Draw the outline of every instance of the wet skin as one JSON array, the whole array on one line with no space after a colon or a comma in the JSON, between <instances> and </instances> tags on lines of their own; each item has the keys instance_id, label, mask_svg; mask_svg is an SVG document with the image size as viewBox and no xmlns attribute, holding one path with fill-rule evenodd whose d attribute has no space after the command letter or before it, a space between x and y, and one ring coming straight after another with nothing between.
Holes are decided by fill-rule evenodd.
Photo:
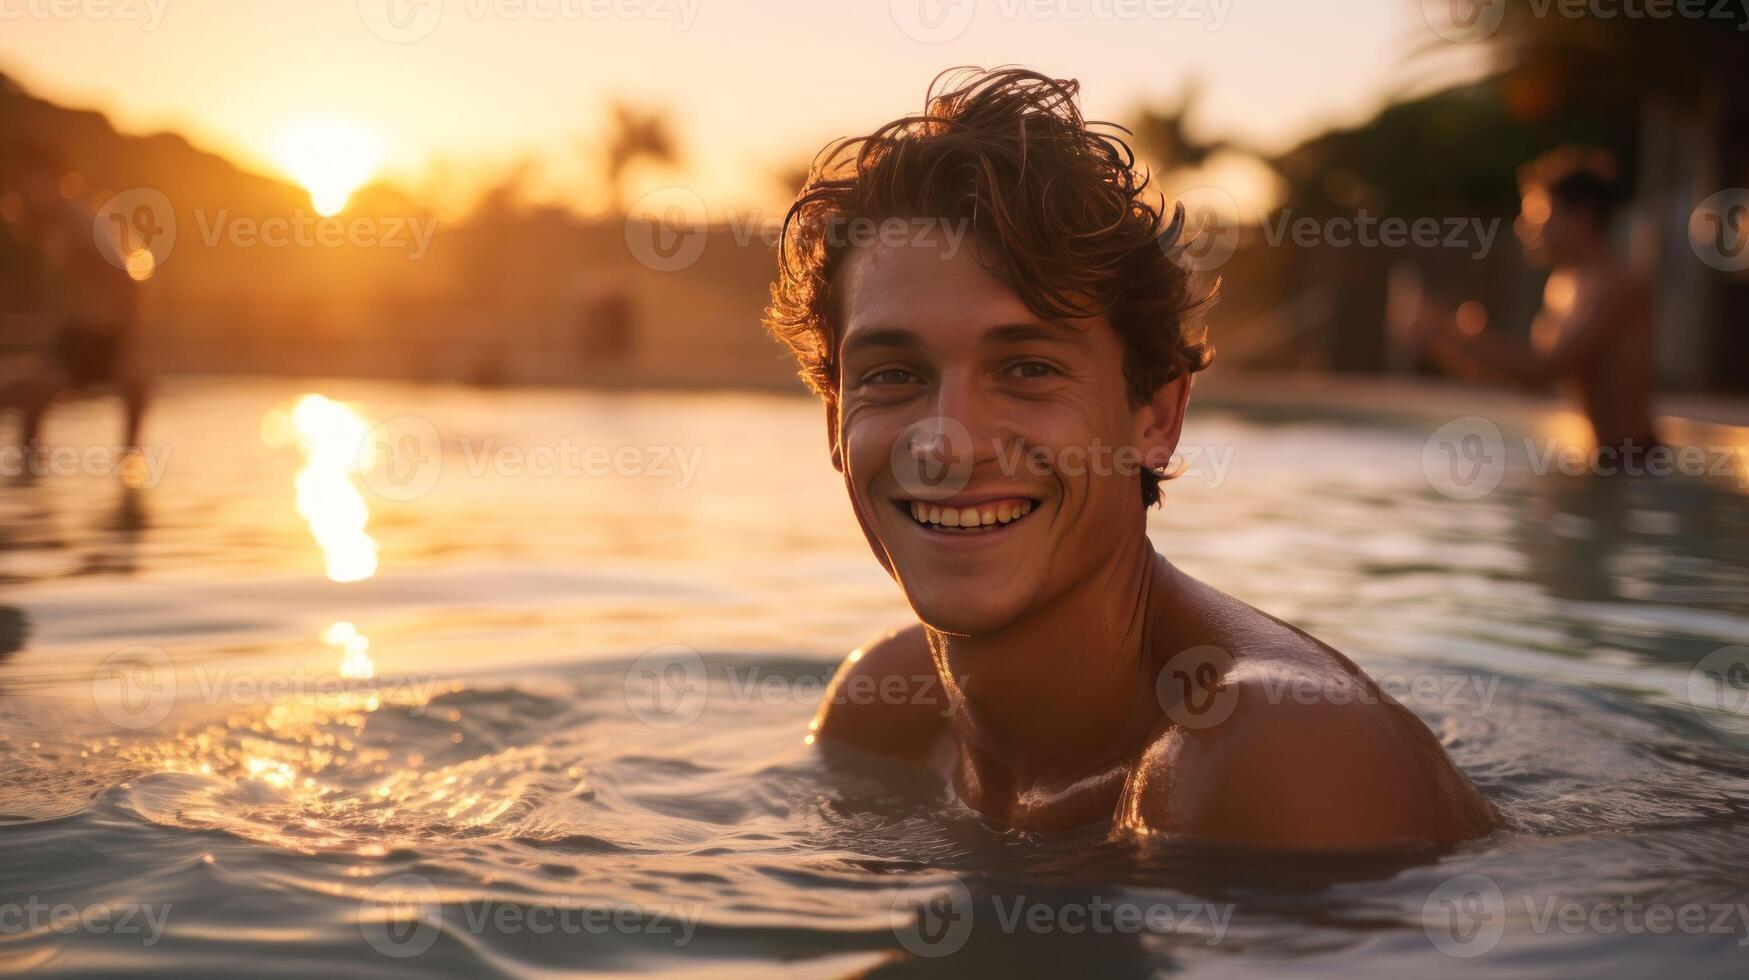
<instances>
[{"instance_id":1,"label":"wet skin","mask_svg":"<svg viewBox=\"0 0 1749 980\"><path fill-rule=\"evenodd\" d=\"M1044 323L967 250L912 245L859 248L840 272L840 397L827 416L831 449L866 537L921 621L854 651L840 669L812 726L815 737L933 766L949 778L962 801L1001 825L1044 832L1112 821L1119 831L1285 848L1340 849L1452 843L1489 833L1496 815L1424 725L1340 654L1309 636L1183 574L1155 552L1146 532L1135 461L1163 464L1177 446L1189 390L1187 378L1171 382L1140 407L1131 404L1124 385L1121 340L1103 318Z\"/></svg>"}]
</instances>

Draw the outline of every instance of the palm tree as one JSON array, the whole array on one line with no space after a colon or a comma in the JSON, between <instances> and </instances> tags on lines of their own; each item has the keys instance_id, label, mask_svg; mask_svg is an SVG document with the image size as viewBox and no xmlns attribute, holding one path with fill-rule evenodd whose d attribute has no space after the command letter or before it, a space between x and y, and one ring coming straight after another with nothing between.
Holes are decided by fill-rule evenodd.
<instances>
[{"instance_id":1,"label":"palm tree","mask_svg":"<svg viewBox=\"0 0 1749 980\"><path fill-rule=\"evenodd\" d=\"M1201 141L1188 134L1186 122L1200 94L1200 86L1192 81L1186 87L1174 106L1143 110L1138 114L1134 132L1134 147L1138 154L1167 172L1198 167L1216 153L1234 147L1224 140Z\"/></svg>"},{"instance_id":2,"label":"palm tree","mask_svg":"<svg viewBox=\"0 0 1749 980\"><path fill-rule=\"evenodd\" d=\"M632 165L641 159L660 164L674 164L678 155L667 116L662 110L644 110L617 102L612 108L612 132L605 146L605 177L612 209L616 213L624 212L625 178Z\"/></svg>"}]
</instances>

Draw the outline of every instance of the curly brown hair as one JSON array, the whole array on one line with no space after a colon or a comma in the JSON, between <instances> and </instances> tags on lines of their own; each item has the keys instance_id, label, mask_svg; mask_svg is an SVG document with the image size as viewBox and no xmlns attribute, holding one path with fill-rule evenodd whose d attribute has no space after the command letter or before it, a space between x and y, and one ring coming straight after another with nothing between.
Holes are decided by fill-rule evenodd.
<instances>
[{"instance_id":1,"label":"curly brown hair","mask_svg":"<svg viewBox=\"0 0 1749 980\"><path fill-rule=\"evenodd\" d=\"M833 281L854 246L833 229L897 219L937 219L969 228L979 245L979 259L1041 319L1056 320L1105 315L1123 342L1126 391L1133 406L1143 404L1170 380L1206 368L1214 356L1200 315L1215 298L1218 282L1202 289L1181 259L1184 208L1175 206L1170 222L1147 196L1148 174L1138 167L1122 126L1085 121L1076 103L1080 83L1019 68L965 69L942 72L929 87L924 113L889 122L872 133L831 143L815 160L806 183L786 215L779 243L779 271L764 324L795 356L804 382L831 405L837 402L839 319L833 303ZM1159 476L1143 471L1143 503L1157 503Z\"/></svg>"}]
</instances>

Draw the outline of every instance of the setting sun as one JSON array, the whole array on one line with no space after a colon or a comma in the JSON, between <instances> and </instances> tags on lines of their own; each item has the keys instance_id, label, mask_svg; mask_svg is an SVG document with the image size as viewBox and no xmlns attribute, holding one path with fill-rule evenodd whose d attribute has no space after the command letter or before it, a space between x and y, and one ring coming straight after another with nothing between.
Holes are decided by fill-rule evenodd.
<instances>
[{"instance_id":1,"label":"setting sun","mask_svg":"<svg viewBox=\"0 0 1749 980\"><path fill-rule=\"evenodd\" d=\"M313 208L323 216L332 216L344 209L352 193L372 177L379 160L379 143L373 134L353 124L336 121L313 121L296 126L283 132L276 142L276 154L279 164L310 193Z\"/></svg>"}]
</instances>

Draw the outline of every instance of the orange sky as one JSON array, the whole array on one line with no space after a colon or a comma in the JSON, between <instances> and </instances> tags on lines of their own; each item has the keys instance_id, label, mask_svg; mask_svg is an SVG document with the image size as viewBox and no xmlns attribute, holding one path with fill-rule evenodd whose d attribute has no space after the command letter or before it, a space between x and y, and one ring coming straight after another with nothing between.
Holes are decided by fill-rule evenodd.
<instances>
[{"instance_id":1,"label":"orange sky","mask_svg":"<svg viewBox=\"0 0 1749 980\"><path fill-rule=\"evenodd\" d=\"M1391 97L1481 70L1483 54L1473 46L1452 46L1435 61L1410 56L1435 39L1415 0L816 0L0 0L0 67L48 98L102 109L127 131L174 129L257 170L283 172L274 150L287 131L312 120L339 120L375 135L384 173L417 188L449 187L457 201L516 160L533 157L539 196L588 208L600 200L588 141L604 131L604 105L614 97L671 111L686 159L677 171L638 173L634 191L675 183L695 190L711 209L779 206L783 192L772 174L804 162L825 140L865 129L917 107L932 74L949 65L1019 63L1083 80L1089 115L1121 121L1138 104L1171 97L1193 76L1206 92L1198 122L1205 130L1276 149L1335 123L1358 121Z\"/></svg>"}]
</instances>

